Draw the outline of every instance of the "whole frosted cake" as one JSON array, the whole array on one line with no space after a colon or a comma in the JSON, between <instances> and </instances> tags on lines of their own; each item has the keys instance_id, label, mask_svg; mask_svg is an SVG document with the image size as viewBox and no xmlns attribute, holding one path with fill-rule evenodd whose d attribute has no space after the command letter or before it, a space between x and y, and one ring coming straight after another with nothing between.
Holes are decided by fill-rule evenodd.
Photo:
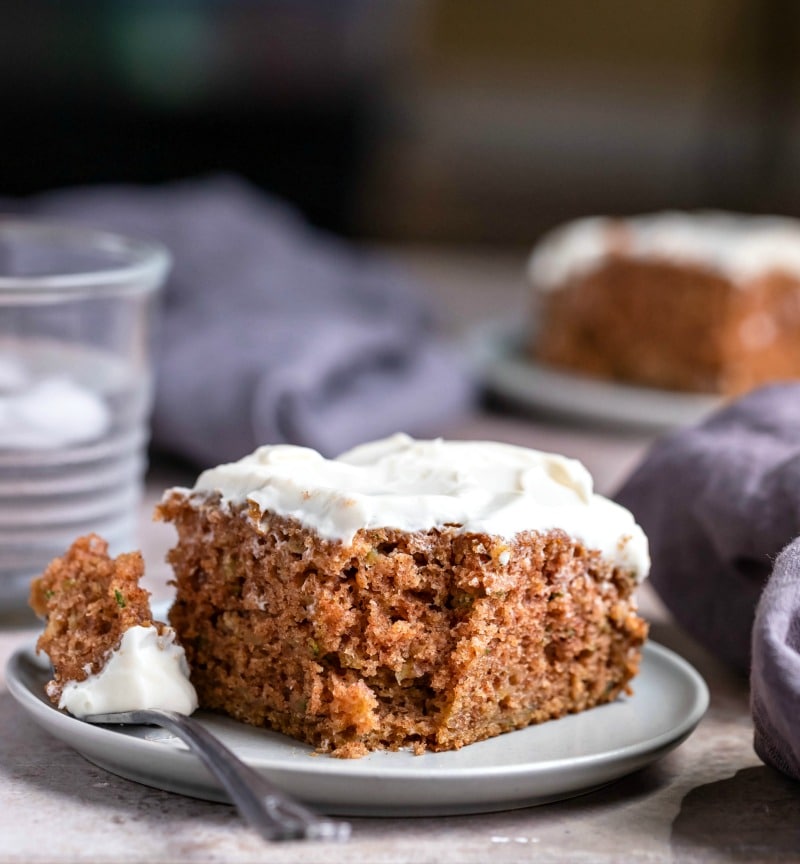
<instances>
[{"instance_id":1,"label":"whole frosted cake","mask_svg":"<svg viewBox=\"0 0 800 864\"><path fill-rule=\"evenodd\" d=\"M628 511L593 493L591 477L577 461L500 443L417 441L398 434L327 460L313 450L291 446L265 446L240 461L205 471L192 489L177 488L167 491L157 513L176 527L179 541L169 554L178 592L169 618L187 654L200 704L252 724L268 726L340 756L358 756L374 749L444 750L611 701L625 690L638 669L646 625L636 612L634 588L650 567L646 539Z\"/></svg>"},{"instance_id":2,"label":"whole frosted cake","mask_svg":"<svg viewBox=\"0 0 800 864\"><path fill-rule=\"evenodd\" d=\"M536 301L530 350L540 362L599 377L667 389L736 395L766 382L800 377L800 223L787 219L716 213L664 213L624 219L590 218L569 223L543 239L532 254L529 270Z\"/></svg>"}]
</instances>

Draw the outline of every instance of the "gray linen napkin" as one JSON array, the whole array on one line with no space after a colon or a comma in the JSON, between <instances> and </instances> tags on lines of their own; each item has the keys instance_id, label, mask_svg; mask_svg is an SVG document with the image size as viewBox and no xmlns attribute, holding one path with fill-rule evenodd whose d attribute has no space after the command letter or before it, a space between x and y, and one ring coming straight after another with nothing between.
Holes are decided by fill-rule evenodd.
<instances>
[{"instance_id":1,"label":"gray linen napkin","mask_svg":"<svg viewBox=\"0 0 800 864\"><path fill-rule=\"evenodd\" d=\"M13 207L43 218L85 223L162 241L174 255L174 268L166 288L158 349L158 373L153 425L153 445L203 465L236 459L263 443L288 442L311 446L330 456L363 440L402 430L419 434L435 434L438 426L468 407L472 385L454 353L437 337L429 312L416 292L418 287L383 256L370 255L308 226L293 209L232 176L219 176L155 187L118 186L81 188L43 194Z\"/></svg>"},{"instance_id":2,"label":"gray linen napkin","mask_svg":"<svg viewBox=\"0 0 800 864\"><path fill-rule=\"evenodd\" d=\"M753 631L753 649L751 673L751 704L755 727L755 750L762 759L795 779L800 781L800 538L780 553L757 609Z\"/></svg>"},{"instance_id":3,"label":"gray linen napkin","mask_svg":"<svg viewBox=\"0 0 800 864\"><path fill-rule=\"evenodd\" d=\"M800 384L780 384L759 389L713 415L706 422L658 440L615 498L631 510L649 536L653 561L651 582L680 625L715 655L750 675L757 750L762 759L800 780L800 538L779 555L800 533Z\"/></svg>"},{"instance_id":4,"label":"gray linen napkin","mask_svg":"<svg viewBox=\"0 0 800 864\"><path fill-rule=\"evenodd\" d=\"M800 384L781 384L760 389L721 410L699 425L661 438L615 496L620 503L631 509L650 539L652 560L651 582L669 609L686 631L718 656L746 673L750 662L750 636L756 605L779 551L800 533Z\"/></svg>"}]
</instances>

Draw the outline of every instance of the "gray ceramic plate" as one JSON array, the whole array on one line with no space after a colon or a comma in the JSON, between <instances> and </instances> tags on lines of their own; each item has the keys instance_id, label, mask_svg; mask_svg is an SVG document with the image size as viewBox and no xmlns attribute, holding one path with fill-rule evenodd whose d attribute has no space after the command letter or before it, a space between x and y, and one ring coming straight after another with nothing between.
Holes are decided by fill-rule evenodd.
<instances>
[{"instance_id":1,"label":"gray ceramic plate","mask_svg":"<svg viewBox=\"0 0 800 864\"><path fill-rule=\"evenodd\" d=\"M620 384L562 371L535 362L522 350L525 334L517 322L494 321L473 330L468 342L468 351L477 374L488 390L525 408L571 417L589 423L598 423L660 431L689 425L699 421L724 403L719 396L678 392Z\"/></svg>"},{"instance_id":2,"label":"gray ceramic plate","mask_svg":"<svg viewBox=\"0 0 800 864\"><path fill-rule=\"evenodd\" d=\"M656 643L646 644L641 670L634 684L635 695L595 709L470 745L459 751L415 756L408 752L375 753L358 760L343 760L313 754L310 748L282 735L202 712L195 716L251 766L270 776L292 794L330 813L383 816L464 814L512 809L558 800L596 788L649 764L682 743L700 720L708 707L708 691L702 677L682 658ZM94 727L53 708L43 693L50 672L31 649L20 649L10 659L7 668L8 689L31 719L95 763L113 773L147 785L200 798L227 800L215 781L179 741L163 730L145 727Z\"/></svg>"}]
</instances>

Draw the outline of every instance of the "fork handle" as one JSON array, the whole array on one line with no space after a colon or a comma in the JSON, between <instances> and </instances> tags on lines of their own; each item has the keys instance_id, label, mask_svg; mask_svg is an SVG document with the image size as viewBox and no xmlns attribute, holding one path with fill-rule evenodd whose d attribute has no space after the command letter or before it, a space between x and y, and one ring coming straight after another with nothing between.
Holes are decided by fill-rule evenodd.
<instances>
[{"instance_id":1,"label":"fork handle","mask_svg":"<svg viewBox=\"0 0 800 864\"><path fill-rule=\"evenodd\" d=\"M329 840L346 840L351 832L349 823L320 816L291 797L259 773L247 765L217 738L192 718L172 711L149 709L109 715L109 722L127 722L146 725L156 725L166 728L186 743L223 786L245 820L264 838L271 841L298 839Z\"/></svg>"}]
</instances>

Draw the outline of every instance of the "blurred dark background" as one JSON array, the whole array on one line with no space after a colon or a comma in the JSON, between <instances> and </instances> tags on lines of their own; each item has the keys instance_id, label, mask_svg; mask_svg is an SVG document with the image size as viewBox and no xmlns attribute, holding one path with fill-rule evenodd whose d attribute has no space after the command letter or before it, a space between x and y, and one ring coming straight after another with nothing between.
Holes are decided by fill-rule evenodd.
<instances>
[{"instance_id":1,"label":"blurred dark background","mask_svg":"<svg viewBox=\"0 0 800 864\"><path fill-rule=\"evenodd\" d=\"M618 213L711 206L754 211L800 213L800 149L797 145L800 4L791 0L454 0L409 3L402 0L256 0L26 2L0 5L0 195L22 195L52 187L101 182L155 182L219 171L233 171L298 204L313 222L349 236L412 242L526 244L557 221L592 212Z\"/></svg>"}]
</instances>

